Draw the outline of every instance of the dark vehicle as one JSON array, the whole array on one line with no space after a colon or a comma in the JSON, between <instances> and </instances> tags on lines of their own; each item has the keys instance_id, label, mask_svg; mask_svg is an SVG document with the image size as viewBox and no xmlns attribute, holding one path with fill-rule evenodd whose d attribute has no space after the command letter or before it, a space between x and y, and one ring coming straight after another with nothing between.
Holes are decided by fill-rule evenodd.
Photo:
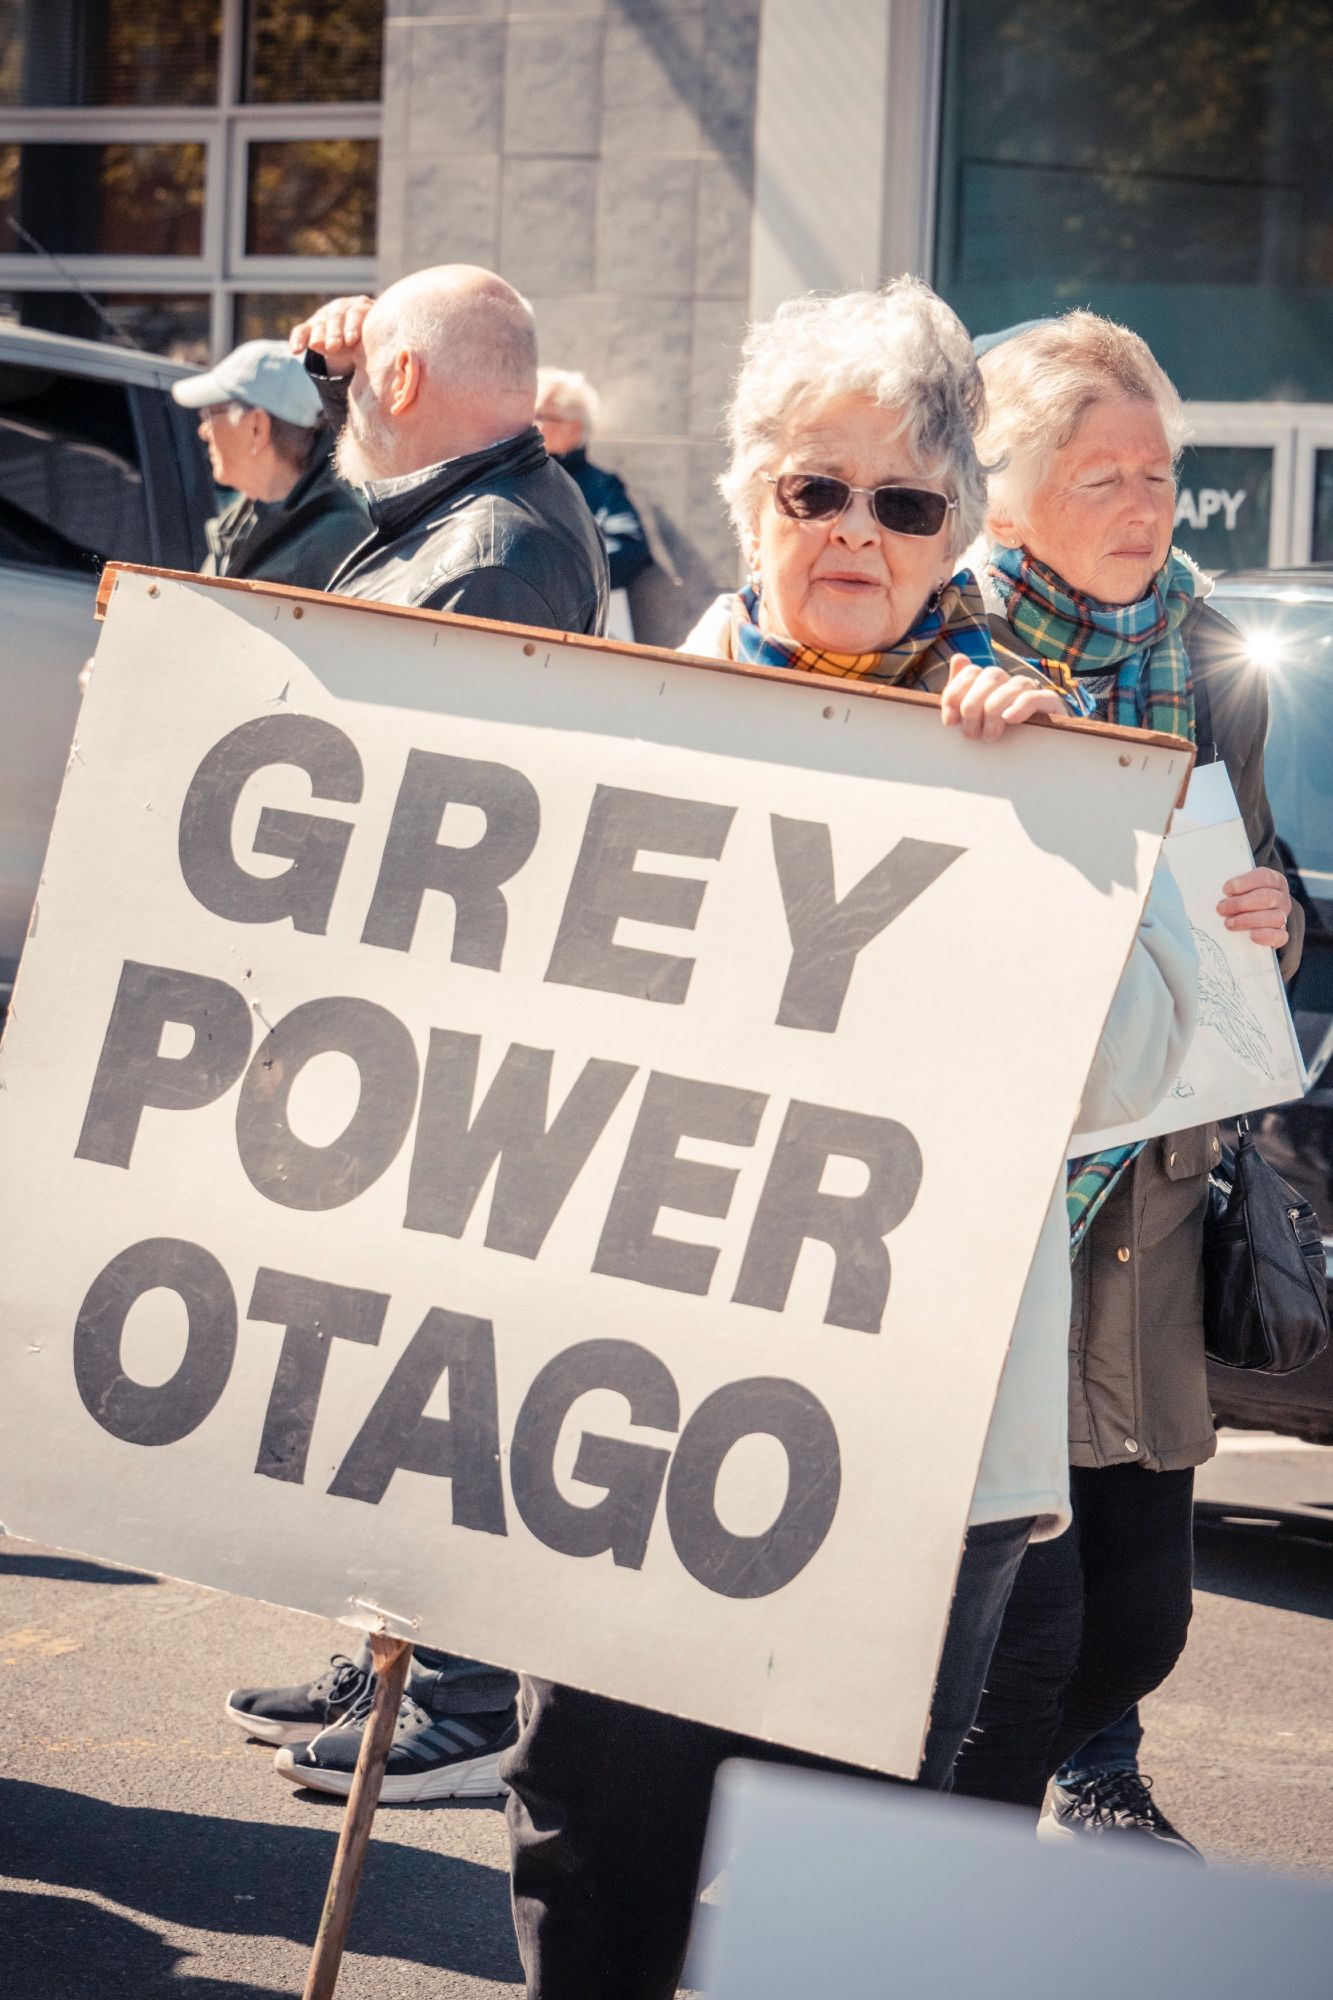
<instances>
[{"instance_id":1,"label":"dark vehicle","mask_svg":"<svg viewBox=\"0 0 1333 2000\"><path fill-rule=\"evenodd\" d=\"M203 523L215 505L213 485L192 414L171 402L170 383L194 371L155 356L16 326L0 326L0 769L0 1009L7 1001L26 931L79 709L79 670L95 648L94 603L101 564L114 559L192 570L204 559Z\"/></svg>"},{"instance_id":2,"label":"dark vehicle","mask_svg":"<svg viewBox=\"0 0 1333 2000\"><path fill-rule=\"evenodd\" d=\"M1266 754L1267 787L1292 894L1305 907L1306 933L1302 964L1289 995L1310 1084L1305 1100L1255 1115L1250 1122L1266 1158L1313 1204L1322 1226L1327 1260L1333 1275L1333 569L1305 568L1284 571L1239 572L1219 578L1212 601L1243 633L1257 666L1268 671L1271 718ZM1221 1424L1282 1432L1314 1442L1333 1444L1333 1352L1332 1347L1306 1368L1283 1378L1212 1367L1210 1377L1214 1414Z\"/></svg>"}]
</instances>

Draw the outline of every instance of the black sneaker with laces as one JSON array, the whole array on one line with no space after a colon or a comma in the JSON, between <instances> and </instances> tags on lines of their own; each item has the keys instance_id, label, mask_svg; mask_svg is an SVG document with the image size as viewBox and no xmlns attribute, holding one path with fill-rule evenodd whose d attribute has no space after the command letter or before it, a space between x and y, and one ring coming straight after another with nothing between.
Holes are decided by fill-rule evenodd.
<instances>
[{"instance_id":1,"label":"black sneaker with laces","mask_svg":"<svg viewBox=\"0 0 1333 2000\"><path fill-rule=\"evenodd\" d=\"M500 1797L509 1791L497 1772L500 1754L518 1739L517 1715L514 1705L492 1713L434 1714L405 1693L402 1698L381 1792L381 1802L405 1804L450 1797ZM341 1723L331 1726L309 1741L278 1750L274 1769L292 1784L343 1796L349 1793L373 1694L364 1695Z\"/></svg>"},{"instance_id":2,"label":"black sneaker with laces","mask_svg":"<svg viewBox=\"0 0 1333 2000\"><path fill-rule=\"evenodd\" d=\"M252 1737L277 1745L306 1742L321 1731L345 1718L361 1698L373 1699L375 1679L368 1657L356 1661L342 1654L334 1654L322 1676L308 1685L233 1689L225 1699L225 1716Z\"/></svg>"},{"instance_id":3,"label":"black sneaker with laces","mask_svg":"<svg viewBox=\"0 0 1333 2000\"><path fill-rule=\"evenodd\" d=\"M1072 1787L1057 1782L1051 1786L1050 1813L1040 1821L1038 1832L1043 1839L1058 1840L1091 1836L1124 1835L1145 1838L1202 1863L1204 1858L1195 1846L1177 1830L1151 1796L1152 1780L1132 1770L1097 1774Z\"/></svg>"}]
</instances>

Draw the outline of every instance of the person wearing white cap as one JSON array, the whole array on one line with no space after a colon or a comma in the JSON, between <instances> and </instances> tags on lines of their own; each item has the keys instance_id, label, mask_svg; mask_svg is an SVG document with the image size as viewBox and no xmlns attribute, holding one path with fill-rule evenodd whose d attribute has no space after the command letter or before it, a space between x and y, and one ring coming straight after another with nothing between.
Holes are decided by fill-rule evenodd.
<instances>
[{"instance_id":1,"label":"person wearing white cap","mask_svg":"<svg viewBox=\"0 0 1333 2000\"><path fill-rule=\"evenodd\" d=\"M369 533L369 521L359 497L335 475L329 458L333 438L324 420L319 397L303 366L280 341L254 340L237 347L211 370L174 383L171 394L180 405L200 412L199 434L207 447L213 476L218 485L236 490L237 498L205 528L210 551L202 570L207 575L250 578L322 590L342 561Z\"/></svg>"}]
</instances>

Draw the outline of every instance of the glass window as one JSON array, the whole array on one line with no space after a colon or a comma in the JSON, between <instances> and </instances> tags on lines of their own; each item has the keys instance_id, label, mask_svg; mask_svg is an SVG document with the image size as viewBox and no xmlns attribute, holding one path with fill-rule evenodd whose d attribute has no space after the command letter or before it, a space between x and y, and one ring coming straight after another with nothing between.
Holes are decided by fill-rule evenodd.
<instances>
[{"instance_id":1,"label":"glass window","mask_svg":"<svg viewBox=\"0 0 1333 2000\"><path fill-rule=\"evenodd\" d=\"M1146 10L1141 0L954 0L948 15L936 275L939 288L976 333L1083 304L1132 326L1146 338L1185 396L1200 400L1333 400L1333 65L1333 9L1326 0L1175 0L1169 9Z\"/></svg>"},{"instance_id":2,"label":"glass window","mask_svg":"<svg viewBox=\"0 0 1333 2000\"><path fill-rule=\"evenodd\" d=\"M136 347L144 351L202 366L211 359L211 302L206 294L84 293L72 288L62 292L11 292L0 296L0 312L17 322L77 337Z\"/></svg>"},{"instance_id":3,"label":"glass window","mask_svg":"<svg viewBox=\"0 0 1333 2000\"><path fill-rule=\"evenodd\" d=\"M40 143L0 146L0 240L6 251L36 254L34 243L56 254L96 254L130 256L197 256L201 253L206 149L203 143L143 144Z\"/></svg>"},{"instance_id":4,"label":"glass window","mask_svg":"<svg viewBox=\"0 0 1333 2000\"><path fill-rule=\"evenodd\" d=\"M344 0L336 7L319 4L319 0L250 0L246 33L245 98L251 102L309 103L376 102L380 98L384 0Z\"/></svg>"},{"instance_id":5,"label":"glass window","mask_svg":"<svg viewBox=\"0 0 1333 2000\"><path fill-rule=\"evenodd\" d=\"M207 365L211 358L211 300L204 294L108 293L99 293L96 301L122 339L147 352L199 366ZM100 337L113 338L111 331L104 325Z\"/></svg>"},{"instance_id":6,"label":"glass window","mask_svg":"<svg viewBox=\"0 0 1333 2000\"><path fill-rule=\"evenodd\" d=\"M1177 490L1174 540L1204 568L1213 572L1266 567L1269 561L1274 455L1271 445L1200 445L1187 448L1182 457Z\"/></svg>"},{"instance_id":7,"label":"glass window","mask_svg":"<svg viewBox=\"0 0 1333 2000\"><path fill-rule=\"evenodd\" d=\"M50 567L87 570L93 557L141 562L152 560L143 487L126 391L119 385L2 361L0 365L0 551L10 558Z\"/></svg>"},{"instance_id":8,"label":"glass window","mask_svg":"<svg viewBox=\"0 0 1333 2000\"><path fill-rule=\"evenodd\" d=\"M1333 564L1333 450L1323 449L1315 453L1314 523L1310 556L1314 563Z\"/></svg>"},{"instance_id":9,"label":"glass window","mask_svg":"<svg viewBox=\"0 0 1333 2000\"><path fill-rule=\"evenodd\" d=\"M260 140L248 148L246 252L258 256L368 257L374 255L378 172L378 142L372 139Z\"/></svg>"},{"instance_id":10,"label":"glass window","mask_svg":"<svg viewBox=\"0 0 1333 2000\"><path fill-rule=\"evenodd\" d=\"M240 293L235 296L233 337L235 345L253 339L284 339L293 327L327 301L330 294L326 291L306 293Z\"/></svg>"},{"instance_id":11,"label":"glass window","mask_svg":"<svg viewBox=\"0 0 1333 2000\"><path fill-rule=\"evenodd\" d=\"M217 98L220 0L60 0L0 0L0 106L141 106L209 104Z\"/></svg>"}]
</instances>

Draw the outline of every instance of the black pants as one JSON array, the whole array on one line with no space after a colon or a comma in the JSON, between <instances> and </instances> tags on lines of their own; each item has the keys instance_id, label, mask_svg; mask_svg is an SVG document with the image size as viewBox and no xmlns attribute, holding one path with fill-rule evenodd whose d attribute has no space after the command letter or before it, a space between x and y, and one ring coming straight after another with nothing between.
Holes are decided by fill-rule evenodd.
<instances>
[{"instance_id":1,"label":"black pants","mask_svg":"<svg viewBox=\"0 0 1333 2000\"><path fill-rule=\"evenodd\" d=\"M675 1992L687 1944L715 1774L722 1760L739 1755L867 1777L867 1773L556 1684L524 1677L519 1695L520 1740L500 1766L513 1791L508 1803L515 1925L531 2000L666 2000ZM945 1789L957 1751L976 1711L986 1667L1032 1523L1024 1519L972 1528L968 1536L942 1656L920 1784Z\"/></svg>"},{"instance_id":2,"label":"black pants","mask_svg":"<svg viewBox=\"0 0 1333 2000\"><path fill-rule=\"evenodd\" d=\"M954 1789L958 1794L1040 1810L1048 1780L1070 1755L1164 1681L1184 1649L1192 1607L1192 1471L1160 1472L1128 1466L1071 1470L1073 1525L1062 1537L1028 1547L1009 1599L976 1722L955 1765Z\"/></svg>"}]
</instances>

